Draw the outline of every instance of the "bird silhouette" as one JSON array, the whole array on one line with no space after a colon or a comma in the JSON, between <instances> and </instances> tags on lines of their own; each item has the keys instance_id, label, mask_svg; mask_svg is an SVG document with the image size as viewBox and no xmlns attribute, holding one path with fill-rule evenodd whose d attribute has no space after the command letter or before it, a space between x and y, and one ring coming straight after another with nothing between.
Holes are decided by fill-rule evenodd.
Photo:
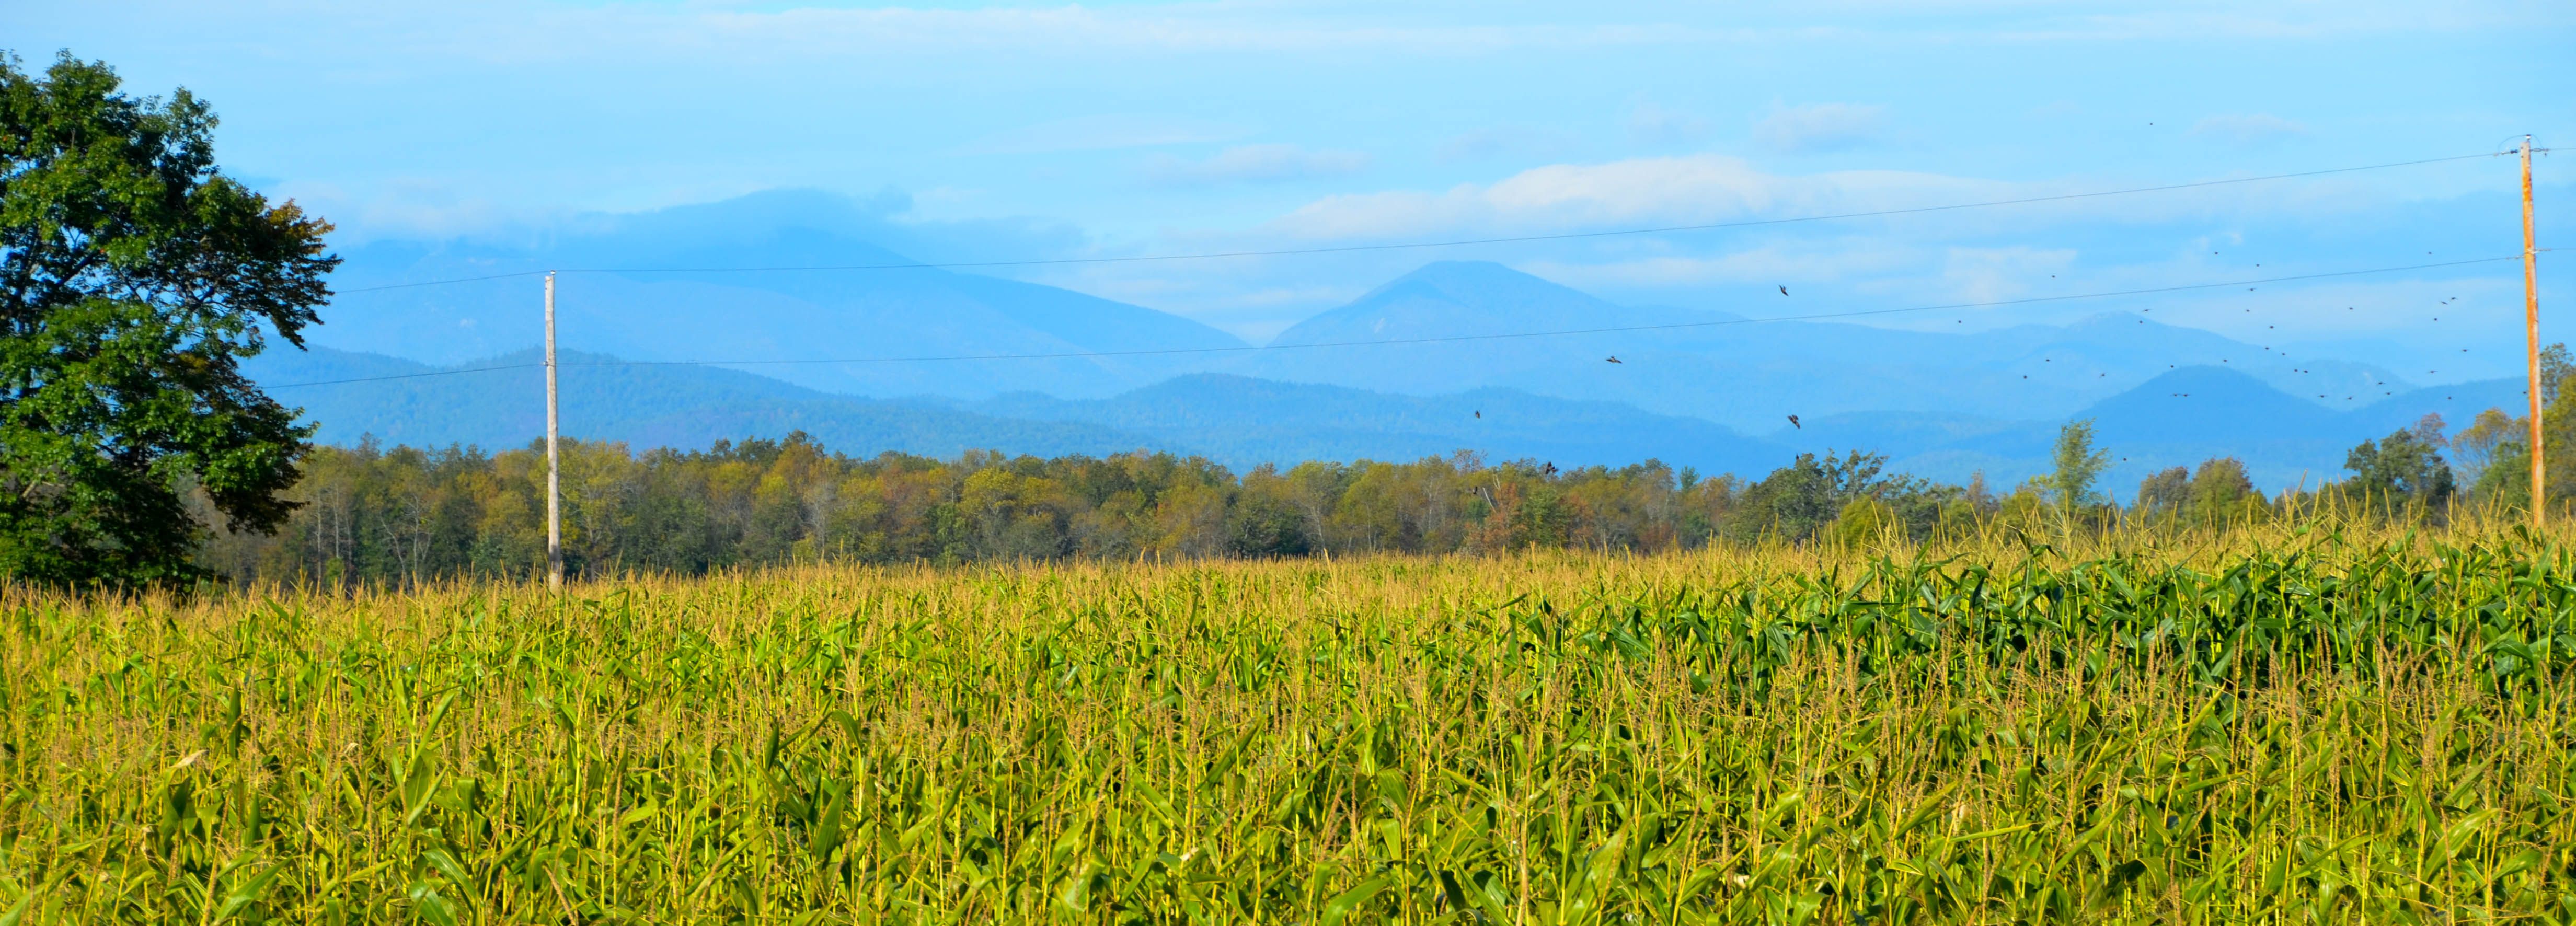
<instances>
[{"instance_id":1,"label":"bird silhouette","mask_svg":"<svg viewBox=\"0 0 2576 926\"><path fill-rule=\"evenodd\" d=\"M1481 410L1474 411L1474 416L1479 419L1481 419Z\"/></svg>"},{"instance_id":2,"label":"bird silhouette","mask_svg":"<svg viewBox=\"0 0 2576 926\"><path fill-rule=\"evenodd\" d=\"M1784 284L1778 287L1781 295L1786 296L1789 294Z\"/></svg>"},{"instance_id":3,"label":"bird silhouette","mask_svg":"<svg viewBox=\"0 0 2576 926\"><path fill-rule=\"evenodd\" d=\"M1800 422L1799 416L1792 414L1787 416L1787 418L1794 428L1801 429L1804 428Z\"/></svg>"},{"instance_id":4,"label":"bird silhouette","mask_svg":"<svg viewBox=\"0 0 2576 926\"><path fill-rule=\"evenodd\" d=\"M1624 363L1614 355L1606 358L1606 362L1616 364Z\"/></svg>"}]
</instances>

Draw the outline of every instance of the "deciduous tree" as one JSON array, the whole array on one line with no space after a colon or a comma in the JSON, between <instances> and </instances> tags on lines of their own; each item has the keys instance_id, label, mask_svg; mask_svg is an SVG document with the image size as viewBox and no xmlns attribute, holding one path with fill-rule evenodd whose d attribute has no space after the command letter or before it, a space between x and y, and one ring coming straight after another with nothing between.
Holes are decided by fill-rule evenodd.
<instances>
[{"instance_id":1,"label":"deciduous tree","mask_svg":"<svg viewBox=\"0 0 2576 926\"><path fill-rule=\"evenodd\" d=\"M111 68L63 54L42 75L27 74L16 57L0 55L0 573L74 586L188 579L204 525L190 514L183 493L197 485L233 529L259 531L276 527L292 509L277 494L292 484L311 430L239 372L238 360L261 352L271 335L296 345L328 295L323 278L338 262L322 246L329 226L289 203L275 204L217 170L213 152L214 113L184 89L165 99L128 97Z\"/></svg>"}]
</instances>

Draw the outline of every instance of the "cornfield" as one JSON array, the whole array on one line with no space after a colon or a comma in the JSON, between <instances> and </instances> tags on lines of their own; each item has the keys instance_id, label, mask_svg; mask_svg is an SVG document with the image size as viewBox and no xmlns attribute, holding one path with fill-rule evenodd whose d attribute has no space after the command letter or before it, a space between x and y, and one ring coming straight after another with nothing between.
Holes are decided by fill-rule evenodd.
<instances>
[{"instance_id":1,"label":"cornfield","mask_svg":"<svg viewBox=\"0 0 2576 926\"><path fill-rule=\"evenodd\" d=\"M2060 549L1985 541L1942 550L1723 549L1643 558L1592 554L952 569L804 567L685 580L642 577L546 592L506 583L347 595L252 589L188 600L76 598L8 591L0 637L0 922L649 923L2423 923L2576 921L2576 551L2551 536L2477 529L2439 536L2267 528L2202 540L2115 537Z\"/></svg>"}]
</instances>

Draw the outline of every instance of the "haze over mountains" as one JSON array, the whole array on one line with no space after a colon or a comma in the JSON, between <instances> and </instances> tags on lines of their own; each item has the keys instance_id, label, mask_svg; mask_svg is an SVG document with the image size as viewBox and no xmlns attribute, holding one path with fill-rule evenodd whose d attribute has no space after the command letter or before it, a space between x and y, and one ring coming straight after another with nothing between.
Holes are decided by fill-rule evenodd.
<instances>
[{"instance_id":1,"label":"haze over mountains","mask_svg":"<svg viewBox=\"0 0 2576 926\"><path fill-rule=\"evenodd\" d=\"M1313 459L1403 459L1462 450L1575 465L1662 461L1756 478L1801 451L1860 448L1891 454L1896 468L1939 479L2012 482L2041 469L2058 421L2093 416L2121 464L2110 484L2123 491L2148 469L2239 455L2267 487L2336 476L2345 448L2437 411L2457 425L2482 408L2519 401L2512 381L2417 388L2390 370L2160 324L2146 311L2070 311L2071 323L1976 330L1959 311L1960 333L1885 328L1828 319L1770 320L1807 314L1794 290L1757 318L1695 309L1621 306L1495 263L1438 260L1290 328L1262 348L1180 316L1052 287L924 266L880 245L884 223L848 199L788 190L704 206L604 218L520 244L379 242L350 250L313 353L278 349L250 366L269 385L528 364L541 331L534 277L376 290L400 284L554 269L597 271L564 276L559 294L566 428L574 436L683 447L802 428L842 451L1103 453L1142 448L1201 453L1235 466ZM537 370L527 368L297 388L280 393L323 425L322 440L515 446L543 432ZM619 361L731 361L740 367L607 365Z\"/></svg>"},{"instance_id":2,"label":"haze over mountains","mask_svg":"<svg viewBox=\"0 0 2576 926\"><path fill-rule=\"evenodd\" d=\"M870 212L841 197L788 191L755 195L722 203L608 217L525 246L467 243L378 242L349 251L335 286L341 290L550 270L821 267L870 269L570 274L558 284L558 328L562 344L633 359L794 361L863 358L1043 355L1004 362L798 363L763 370L777 378L822 390L867 395L988 395L1028 388L1066 395L1101 395L1154 382L1194 368L1185 355L1073 356L1106 352L1243 347L1241 339L1178 316L1056 288L929 268L864 239L877 226ZM448 365L530 347L542 337L538 283L523 277L353 293L339 301L315 343Z\"/></svg>"}]
</instances>

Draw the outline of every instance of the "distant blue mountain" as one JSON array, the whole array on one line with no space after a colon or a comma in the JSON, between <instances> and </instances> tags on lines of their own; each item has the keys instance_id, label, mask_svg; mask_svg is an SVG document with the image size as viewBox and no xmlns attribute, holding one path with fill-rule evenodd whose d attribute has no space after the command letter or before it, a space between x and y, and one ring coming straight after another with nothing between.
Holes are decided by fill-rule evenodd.
<instances>
[{"instance_id":1,"label":"distant blue mountain","mask_svg":"<svg viewBox=\"0 0 2576 926\"><path fill-rule=\"evenodd\" d=\"M807 431L832 450L868 456L887 449L947 458L969 449L998 449L1042 455L1107 454L1153 446L1187 453L1191 448L1081 422L1008 420L975 413L827 394L751 373L698 366L614 365L617 357L564 351L559 376L562 431L569 437L627 443L636 448L704 448L717 440L783 436L794 429ZM503 449L527 445L545 433L541 355L529 350L450 367L435 367L389 357L317 348L309 352L275 348L245 364L245 370L283 402L321 426L317 441L346 445L369 435L387 443L437 448L457 444Z\"/></svg>"},{"instance_id":2,"label":"distant blue mountain","mask_svg":"<svg viewBox=\"0 0 2576 926\"><path fill-rule=\"evenodd\" d=\"M542 340L542 282L532 275L421 287L414 283L564 269L556 284L560 340L566 347L645 360L797 361L774 368L777 377L823 391L873 395L931 394L977 396L1032 389L1064 395L1107 395L1183 373L1199 362L1187 355L1132 352L1244 347L1240 339L1179 316L1057 288L929 268L861 237L879 226L859 203L827 194L789 191L627 216L597 217L566 231L521 242L379 242L350 250L333 286L342 292L311 337L319 345L451 365L532 346ZM746 272L739 268L867 268ZM710 268L675 272L631 272L629 268ZM1047 355L1030 359L973 360L994 355Z\"/></svg>"},{"instance_id":3,"label":"distant blue mountain","mask_svg":"<svg viewBox=\"0 0 2576 926\"><path fill-rule=\"evenodd\" d=\"M561 377L566 435L650 447L698 448L716 441L808 431L833 450L862 455L891 450L946 457L971 448L1043 455L1115 453L1139 448L1203 455L1237 468L1312 460L1410 460L1471 450L1490 461L1530 459L1567 467L1659 461L1757 479L1800 453L1858 449L1891 456L1890 470L1956 483L1980 473L1999 490L2046 470L2059 423L1879 412L1829 416L1752 437L1703 420L1652 414L1624 404L1552 398L1496 387L1428 397L1197 373L1103 399L1066 399L1026 392L973 401L932 397L874 400L828 394L747 372L698 366L626 364L604 355L566 353ZM2104 485L2121 499L2154 470L2225 456L2240 458L2266 490L2340 479L2345 452L2437 413L2456 428L2487 407L2519 405L2519 382L2498 380L2416 390L2345 412L2292 398L2237 370L2184 367L2081 410L2115 460ZM347 444L364 435L417 446L519 447L543 434L542 382L531 351L446 368L326 349L273 351L246 365L254 377L322 426L321 441Z\"/></svg>"},{"instance_id":4,"label":"distant blue mountain","mask_svg":"<svg viewBox=\"0 0 2576 926\"><path fill-rule=\"evenodd\" d=\"M1470 449L1493 461L1528 459L1565 465L1625 465L1652 459L1711 472L1763 473L1789 462L1794 454L1782 445L1702 420L1650 414L1627 405L1548 398L1506 389L1483 389L1432 397L1394 395L1341 387L1286 383L1201 373L1102 400L1069 401L1031 394L1004 396L969 406L996 417L1083 422L1198 448L1233 464L1358 459L1409 460Z\"/></svg>"},{"instance_id":5,"label":"distant blue mountain","mask_svg":"<svg viewBox=\"0 0 2576 926\"><path fill-rule=\"evenodd\" d=\"M560 372L563 431L568 436L650 447L700 448L722 438L777 437L801 428L832 450L862 455L892 450L946 457L971 448L1043 455L1111 453L1144 449L1203 455L1237 468L1312 460L1411 460L1468 450L1497 461L1526 458L1568 466L1621 465L1653 459L1714 472L1765 472L1788 461L1786 448L1703 421L1647 414L1626 406L1550 399L1499 389L1428 399L1206 374L1186 376L1103 400L1066 400L1025 392L969 404L936 398L884 401L830 395L742 371L693 366L621 364L611 356L565 353ZM490 448L522 446L543 435L542 372L532 351L446 368L326 349L273 351L246 364L252 376L320 425L322 442L350 444L364 436L416 446L475 445Z\"/></svg>"},{"instance_id":6,"label":"distant blue mountain","mask_svg":"<svg viewBox=\"0 0 2576 926\"><path fill-rule=\"evenodd\" d=\"M1499 264L1440 261L1283 331L1271 344L1283 346L1413 339L1443 339L1396 345L1278 350L1229 361L1225 369L1251 376L1428 395L1492 386L1562 397L1622 402L1662 414L1703 418L1745 430L1770 430L1793 414L1820 419L1855 412L1901 411L1957 419L2035 419L2066 415L2172 369L2204 363L2242 369L2285 390L2320 380L2348 389L2403 390L2409 384L2383 369L2322 358L2289 358L2267 348L2125 314L2100 314L2065 327L2030 325L1958 334L1814 321L1770 321L1719 312L1622 307ZM1802 312L1797 299L1784 295L1760 315L1793 316ZM1592 332L1549 337L1480 337L1512 332Z\"/></svg>"},{"instance_id":7,"label":"distant blue mountain","mask_svg":"<svg viewBox=\"0 0 2576 926\"><path fill-rule=\"evenodd\" d=\"M2330 409L2283 393L2240 371L2199 365L2177 369L2126 392L2094 404L2071 416L2095 421L2098 444L2114 455L2105 485L2121 498L2130 497L2138 481L2158 470L2224 456L2241 459L2258 485L2274 490L2348 478L2342 463L2353 446L2412 426L2426 414L2438 414L2455 430L2487 407L2515 407L2522 395L2518 381L2496 380L2412 390L2349 411ZM1872 444L1897 458L1891 468L1947 481L1961 481L1982 470L1992 485L2007 486L2046 471L2060 422L1977 422L1955 427L1952 437ZM1879 429L1852 429L1855 436Z\"/></svg>"},{"instance_id":8,"label":"distant blue mountain","mask_svg":"<svg viewBox=\"0 0 2576 926\"><path fill-rule=\"evenodd\" d=\"M436 287L409 284L556 269L565 355L656 361L740 361L734 370L684 366L566 366L566 428L579 436L683 447L801 428L853 453L888 448L943 456L970 447L1047 454L1153 448L1205 453L1233 465L1313 459L1408 459L1463 450L1576 465L1649 459L1757 477L1801 450L1872 449L1927 477L2013 482L2042 469L2059 421L2090 416L2121 463L2112 480L2126 486L2150 469L2236 455L2270 488L2335 476L2348 447L2439 411L2457 425L2489 405L2519 406L2519 387L2503 381L2418 389L2381 367L2282 352L2133 314L2103 313L2071 323L1970 331L1968 309L1950 313L1959 331L1893 329L1811 318L1797 295L1763 296L1737 313L1619 305L1494 262L1433 262L1288 329L1261 349L1179 316L1059 288L925 267L898 248L955 248L887 219L887 205L809 191L775 191L712 204L580 219L512 241L381 242L348 250L312 354L280 350L251 365L263 382L283 383L522 364L540 337L541 283L525 274ZM323 439L514 445L540 433L533 369L288 389L324 427ZM995 226L984 238L1044 239L1050 229ZM1941 312L1903 315L1939 328Z\"/></svg>"},{"instance_id":9,"label":"distant blue mountain","mask_svg":"<svg viewBox=\"0 0 2576 926\"><path fill-rule=\"evenodd\" d=\"M1807 418L1886 411L2007 420L2061 417L2178 367L2207 363L2242 368L2295 396L2312 382L2398 392L2409 385L2386 370L2324 357L2298 357L2133 315L2101 315L2066 326L2025 326L1958 334L1817 321L1764 321L1808 311L1794 295L1741 307L1748 314L1619 305L1494 262L1434 262L1284 331L1263 350L1178 315L1053 287L919 266L915 257L885 245L910 233L884 218L882 205L814 191L774 191L721 202L626 215L588 216L515 241L379 242L348 250L315 344L449 365L534 346L540 339L541 282L530 275L424 287L410 284L557 269L561 342L568 348L646 360L760 361L771 375L821 391L876 396L934 395L973 399L1020 391L1098 399L1188 373L1210 372L1413 395L1443 395L1490 386L1561 398L1626 403L1657 414L1705 419L1743 431L1770 430L1792 413Z\"/></svg>"}]
</instances>

